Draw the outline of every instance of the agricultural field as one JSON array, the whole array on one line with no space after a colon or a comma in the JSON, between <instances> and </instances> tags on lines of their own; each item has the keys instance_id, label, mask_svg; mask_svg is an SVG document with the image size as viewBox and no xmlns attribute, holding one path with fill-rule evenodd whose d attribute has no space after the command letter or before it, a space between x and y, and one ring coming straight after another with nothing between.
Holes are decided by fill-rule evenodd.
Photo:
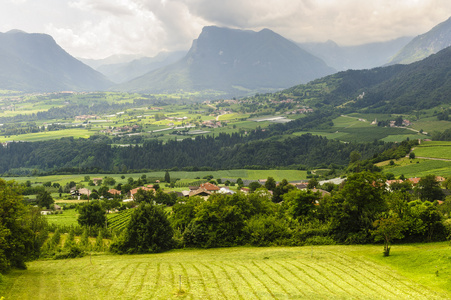
<instances>
[{"instance_id":1,"label":"agricultural field","mask_svg":"<svg viewBox=\"0 0 451 300\"><path fill-rule=\"evenodd\" d=\"M379 166L384 168L384 172L388 173L392 173L396 176L400 176L402 174L406 177L421 177L432 174L434 175L446 177L451 177L451 142L430 141L428 142L422 142L422 144L415 147L413 151L416 157L415 159L404 158L394 161L395 164L391 166L388 161L377 164ZM430 159L422 159L424 158L432 158Z\"/></svg>"},{"instance_id":2,"label":"agricultural field","mask_svg":"<svg viewBox=\"0 0 451 300\"><path fill-rule=\"evenodd\" d=\"M400 142L408 138L411 139L427 138L427 136L405 128L380 127L373 125L371 125L372 119L364 119L365 115L354 116L354 113L353 116L341 116L333 120L334 126L330 129L322 131L309 131L311 134L323 136L329 139L337 139L346 142L372 142L375 140L381 140L387 142ZM305 134L307 132L296 132L297 135ZM375 117L377 115L370 115L371 117Z\"/></svg>"},{"instance_id":3,"label":"agricultural field","mask_svg":"<svg viewBox=\"0 0 451 300\"><path fill-rule=\"evenodd\" d=\"M54 139L59 139L63 137L85 138L89 138L92 135L96 134L98 132L79 128L69 129L54 131L48 131L44 132L32 133L18 135L4 136L0 136L0 142L13 141L26 141L30 142L37 141L42 141Z\"/></svg>"},{"instance_id":4,"label":"agricultural field","mask_svg":"<svg viewBox=\"0 0 451 300\"><path fill-rule=\"evenodd\" d=\"M423 177L432 174L438 176L451 177L451 161L446 161L423 159L418 159L418 158L411 160L407 158L404 158L399 160L395 160L395 165L391 166L386 162L380 163L376 165L383 166L384 173L392 173L397 177L403 174L406 178L409 177Z\"/></svg>"},{"instance_id":5,"label":"agricultural field","mask_svg":"<svg viewBox=\"0 0 451 300\"><path fill-rule=\"evenodd\" d=\"M251 248L247 247L198 250L175 250L159 254L135 255L95 255L77 259L42 261L35 261L28 264L28 270L15 270L5 277L0 287L0 296L10 299L279 299L450 299L451 287L448 279L450 275L449 247L447 243L436 244L393 246L392 256L382 258L382 245Z\"/></svg>"},{"instance_id":6,"label":"agricultural field","mask_svg":"<svg viewBox=\"0 0 451 300\"><path fill-rule=\"evenodd\" d=\"M421 145L415 147L414 152L417 158L418 157L425 157L434 158L447 159L451 160L451 142L448 142L432 141L430 142L424 142L423 141Z\"/></svg>"}]
</instances>

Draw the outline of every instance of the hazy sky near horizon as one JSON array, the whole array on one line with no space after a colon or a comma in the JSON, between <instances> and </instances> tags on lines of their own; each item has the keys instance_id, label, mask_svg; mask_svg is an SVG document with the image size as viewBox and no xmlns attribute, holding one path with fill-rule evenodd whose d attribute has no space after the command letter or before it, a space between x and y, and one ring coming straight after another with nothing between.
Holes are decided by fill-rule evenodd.
<instances>
[{"instance_id":1,"label":"hazy sky near horizon","mask_svg":"<svg viewBox=\"0 0 451 300\"><path fill-rule=\"evenodd\" d=\"M73 56L98 59L117 54L136 54L152 56L161 51L188 50L193 39L197 38L204 26L211 25L243 29L258 30L268 28L296 42L321 42L332 40L341 45L354 45L388 40L403 36L415 36L428 31L451 16L451 0L374 0L370 1L354 0L162 0L3 0L0 9L0 32L17 29L29 32L47 33L53 36L57 43Z\"/></svg>"}]
</instances>

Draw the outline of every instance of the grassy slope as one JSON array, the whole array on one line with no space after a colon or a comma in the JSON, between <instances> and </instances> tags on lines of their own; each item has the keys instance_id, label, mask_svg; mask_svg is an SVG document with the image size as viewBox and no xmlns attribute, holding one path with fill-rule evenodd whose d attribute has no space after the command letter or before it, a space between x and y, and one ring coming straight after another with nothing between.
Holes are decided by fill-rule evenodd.
<instances>
[{"instance_id":1,"label":"grassy slope","mask_svg":"<svg viewBox=\"0 0 451 300\"><path fill-rule=\"evenodd\" d=\"M424 247L394 246L392 256L381 261L382 246L332 246L296 247L250 248L244 247L201 250L176 250L161 254L116 256L112 255L102 255L68 260L31 262L27 271L14 271L4 278L4 282L0 287L0 295L8 299L169 299L173 298L194 299L363 299L444 299L451 297L448 279L449 259L443 261L440 277L435 276L435 270L430 263L422 263L429 261L437 262L437 253L442 253L449 248L446 243L428 245ZM422 252L412 256L413 252ZM182 291L179 291L180 279Z\"/></svg>"}]
</instances>

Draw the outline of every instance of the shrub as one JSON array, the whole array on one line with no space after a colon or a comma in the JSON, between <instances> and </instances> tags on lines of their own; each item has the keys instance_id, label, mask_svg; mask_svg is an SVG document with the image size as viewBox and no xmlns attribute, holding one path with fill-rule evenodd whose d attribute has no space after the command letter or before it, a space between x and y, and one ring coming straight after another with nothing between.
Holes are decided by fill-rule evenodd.
<instances>
[{"instance_id":1,"label":"shrub","mask_svg":"<svg viewBox=\"0 0 451 300\"><path fill-rule=\"evenodd\" d=\"M171 249L173 244L172 241L173 230L170 224L166 214L162 208L148 203L142 203L139 207L134 210L130 220L126 228L115 242L110 246L110 251L121 254L126 253L156 253Z\"/></svg>"},{"instance_id":2,"label":"shrub","mask_svg":"<svg viewBox=\"0 0 451 300\"><path fill-rule=\"evenodd\" d=\"M280 245L285 244L287 239L291 238L291 230L288 225L286 221L277 217L273 215L260 215L252 218L248 221L243 231L247 238L248 244L255 246L261 246Z\"/></svg>"}]
</instances>

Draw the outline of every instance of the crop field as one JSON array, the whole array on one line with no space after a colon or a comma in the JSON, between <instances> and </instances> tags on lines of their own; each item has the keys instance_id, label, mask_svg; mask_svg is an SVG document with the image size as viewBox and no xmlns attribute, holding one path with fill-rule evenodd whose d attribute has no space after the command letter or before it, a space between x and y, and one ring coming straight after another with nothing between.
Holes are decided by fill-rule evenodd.
<instances>
[{"instance_id":1,"label":"crop field","mask_svg":"<svg viewBox=\"0 0 451 300\"><path fill-rule=\"evenodd\" d=\"M387 142L400 142L408 138L411 139L425 138L426 136L404 128L379 127L371 124L372 119L366 119L366 121L361 120L356 116L351 117L349 116L342 116L333 120L334 126L329 131L312 131L311 134L323 136L329 139L336 139L347 142L371 142L375 140L381 140ZM304 134L306 132L297 132L296 135ZM363 118L366 116L359 116Z\"/></svg>"},{"instance_id":2,"label":"crop field","mask_svg":"<svg viewBox=\"0 0 451 300\"><path fill-rule=\"evenodd\" d=\"M414 152L417 157L427 157L436 158L447 159L451 159L451 142L424 142L423 144L416 147L415 148L413 152Z\"/></svg>"},{"instance_id":3,"label":"crop field","mask_svg":"<svg viewBox=\"0 0 451 300\"><path fill-rule=\"evenodd\" d=\"M41 141L54 139L58 139L64 137L84 138L88 138L96 132L83 129L75 128L77 129L67 129L55 131L51 131L32 133L25 134L19 135L14 135L6 137L0 137L0 142L11 141L31 141L29 142L37 141Z\"/></svg>"},{"instance_id":4,"label":"crop field","mask_svg":"<svg viewBox=\"0 0 451 300\"><path fill-rule=\"evenodd\" d=\"M427 119L424 120L422 119L414 122L412 128L416 129L417 130L421 130L421 129L426 132L431 133L435 131L443 131L447 129L451 129L451 122L447 121L440 121L435 117Z\"/></svg>"},{"instance_id":5,"label":"crop field","mask_svg":"<svg viewBox=\"0 0 451 300\"><path fill-rule=\"evenodd\" d=\"M417 134L412 132L412 134L405 134L393 135L389 135L384 138L381 139L382 141L387 142L399 142L403 141L407 139L412 140L421 138L425 138L425 136Z\"/></svg>"},{"instance_id":6,"label":"crop field","mask_svg":"<svg viewBox=\"0 0 451 300\"><path fill-rule=\"evenodd\" d=\"M373 257L382 256L381 245L375 246L332 246L253 248L242 247L201 250L176 250L161 254L141 255L101 255L67 260L35 261L28 264L28 270L16 270L5 276L0 288L0 295L8 299L448 299L451 295L445 283L450 271L441 270L442 277L436 275L435 268L429 270L430 264L416 272L419 277L415 279L401 274L406 270L399 271L392 265L409 258L410 249L385 259L383 264ZM410 268L416 263L409 263ZM422 281L432 285L427 286Z\"/></svg>"},{"instance_id":7,"label":"crop field","mask_svg":"<svg viewBox=\"0 0 451 300\"><path fill-rule=\"evenodd\" d=\"M121 230L125 228L129 222L133 209L129 209L113 214L109 214L107 215L108 223L108 227L115 230Z\"/></svg>"},{"instance_id":8,"label":"crop field","mask_svg":"<svg viewBox=\"0 0 451 300\"><path fill-rule=\"evenodd\" d=\"M402 174L406 177L421 177L432 174L437 176L450 177L451 175L451 161L430 160L422 159L418 159L410 160L406 158L395 161L396 165L392 167L388 166L384 167L384 172L392 173L396 176L400 176ZM379 165L387 165L387 161L382 164L376 164Z\"/></svg>"}]
</instances>

